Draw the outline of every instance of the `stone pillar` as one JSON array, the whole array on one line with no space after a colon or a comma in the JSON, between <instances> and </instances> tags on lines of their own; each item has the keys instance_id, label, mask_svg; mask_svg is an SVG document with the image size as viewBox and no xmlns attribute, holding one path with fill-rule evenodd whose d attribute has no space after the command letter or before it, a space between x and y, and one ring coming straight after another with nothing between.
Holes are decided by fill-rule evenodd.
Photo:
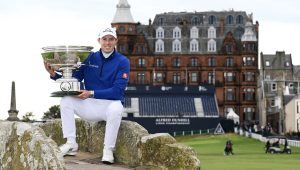
<instances>
[{"instance_id":1,"label":"stone pillar","mask_svg":"<svg viewBox=\"0 0 300 170\"><path fill-rule=\"evenodd\" d=\"M17 116L19 111L16 108L16 102L15 87L15 83L13 80L12 84L11 97L11 101L10 110L8 111L9 117L6 119L9 121L19 121L19 118Z\"/></svg>"}]
</instances>

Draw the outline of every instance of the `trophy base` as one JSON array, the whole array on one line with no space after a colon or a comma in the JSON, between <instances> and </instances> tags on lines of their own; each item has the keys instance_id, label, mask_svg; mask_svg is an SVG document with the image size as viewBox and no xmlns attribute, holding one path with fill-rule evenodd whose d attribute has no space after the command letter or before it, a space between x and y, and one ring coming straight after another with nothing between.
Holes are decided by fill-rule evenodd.
<instances>
[{"instance_id":1,"label":"trophy base","mask_svg":"<svg viewBox=\"0 0 300 170\"><path fill-rule=\"evenodd\" d=\"M82 93L78 91L57 91L50 94L52 95L49 97L57 97L72 96L76 96Z\"/></svg>"}]
</instances>

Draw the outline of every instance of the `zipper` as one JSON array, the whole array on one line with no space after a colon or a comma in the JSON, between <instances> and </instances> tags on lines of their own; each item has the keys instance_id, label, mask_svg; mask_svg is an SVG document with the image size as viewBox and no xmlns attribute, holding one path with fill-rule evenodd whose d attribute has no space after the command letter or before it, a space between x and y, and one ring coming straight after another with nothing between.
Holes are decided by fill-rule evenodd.
<instances>
[{"instance_id":1,"label":"zipper","mask_svg":"<svg viewBox=\"0 0 300 170\"><path fill-rule=\"evenodd\" d=\"M101 66L100 72L100 76L102 76L102 72L104 64L105 64L107 60L106 57L103 61L102 65Z\"/></svg>"}]
</instances>

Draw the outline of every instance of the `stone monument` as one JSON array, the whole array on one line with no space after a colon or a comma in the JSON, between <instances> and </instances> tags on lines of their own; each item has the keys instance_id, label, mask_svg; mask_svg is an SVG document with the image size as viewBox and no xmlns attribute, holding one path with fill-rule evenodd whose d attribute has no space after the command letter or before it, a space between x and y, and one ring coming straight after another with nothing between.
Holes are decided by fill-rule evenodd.
<instances>
[{"instance_id":1,"label":"stone monument","mask_svg":"<svg viewBox=\"0 0 300 170\"><path fill-rule=\"evenodd\" d=\"M6 119L9 121L19 121L19 118L17 116L19 111L16 108L16 100L15 87L15 83L13 80L12 84L11 97L11 101L10 110L8 111L9 117Z\"/></svg>"}]
</instances>

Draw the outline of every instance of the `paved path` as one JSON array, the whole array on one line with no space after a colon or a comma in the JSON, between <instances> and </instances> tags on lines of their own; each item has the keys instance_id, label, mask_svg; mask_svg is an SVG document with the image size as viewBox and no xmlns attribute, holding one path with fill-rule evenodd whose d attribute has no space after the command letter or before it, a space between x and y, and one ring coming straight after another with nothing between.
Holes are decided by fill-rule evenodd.
<instances>
[{"instance_id":1,"label":"paved path","mask_svg":"<svg viewBox=\"0 0 300 170\"><path fill-rule=\"evenodd\" d=\"M123 165L114 164L112 165L107 165L102 163L100 158L99 155L95 154L88 153L84 152L77 152L79 153L75 156L65 156L64 158L67 170L110 170L133 170L133 168L127 167Z\"/></svg>"}]
</instances>

